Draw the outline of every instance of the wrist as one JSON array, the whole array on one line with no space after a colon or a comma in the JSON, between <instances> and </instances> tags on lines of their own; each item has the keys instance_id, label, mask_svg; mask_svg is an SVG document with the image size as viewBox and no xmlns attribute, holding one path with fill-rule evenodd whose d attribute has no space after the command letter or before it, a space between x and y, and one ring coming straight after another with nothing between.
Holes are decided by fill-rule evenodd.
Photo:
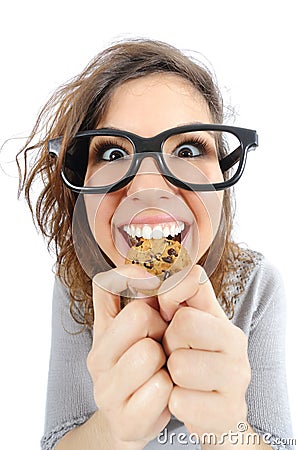
<instances>
[{"instance_id":1,"label":"wrist","mask_svg":"<svg viewBox=\"0 0 300 450\"><path fill-rule=\"evenodd\" d=\"M102 430L102 434L108 446L109 450L143 450L148 442L134 441L125 441L118 437L117 433L113 431L109 422L106 417L100 409L95 414L95 419L97 420L101 430Z\"/></svg>"}]
</instances>

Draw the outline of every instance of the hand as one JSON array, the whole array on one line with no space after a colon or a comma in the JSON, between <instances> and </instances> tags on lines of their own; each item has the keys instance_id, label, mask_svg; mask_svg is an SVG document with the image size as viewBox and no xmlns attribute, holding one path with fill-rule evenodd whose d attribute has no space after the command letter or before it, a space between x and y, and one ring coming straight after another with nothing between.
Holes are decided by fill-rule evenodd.
<instances>
[{"instance_id":1,"label":"hand","mask_svg":"<svg viewBox=\"0 0 300 450\"><path fill-rule=\"evenodd\" d=\"M200 436L204 433L214 433L218 436L230 430L235 431L238 423L242 421L246 422L247 411L245 399L245 395L250 379L250 367L247 354L247 339L243 332L229 321L216 298L211 284L208 278L200 283L200 278L204 279L205 273L200 266L195 266L180 284L159 296L159 300L162 316L172 321L164 334L163 346L168 357L167 367L175 386L171 394L169 402L169 408L172 414L182 421L190 432L196 433Z\"/></svg>"},{"instance_id":2,"label":"hand","mask_svg":"<svg viewBox=\"0 0 300 450\"><path fill-rule=\"evenodd\" d=\"M163 367L166 361L166 357L161 345L161 340L167 326L165 322L157 311L141 300L133 301L120 311L120 296L110 292L122 292L129 286L136 289L142 288L147 289L156 289L160 281L137 266L124 265L116 269L96 275L93 280L93 297L95 318L94 322L93 345L88 357L87 365L93 381L95 401L99 409L104 415L110 429L111 438L117 448L142 449L150 440L155 438L166 425L170 419L170 413L168 409L168 402L173 384L167 372Z\"/></svg>"}]
</instances>

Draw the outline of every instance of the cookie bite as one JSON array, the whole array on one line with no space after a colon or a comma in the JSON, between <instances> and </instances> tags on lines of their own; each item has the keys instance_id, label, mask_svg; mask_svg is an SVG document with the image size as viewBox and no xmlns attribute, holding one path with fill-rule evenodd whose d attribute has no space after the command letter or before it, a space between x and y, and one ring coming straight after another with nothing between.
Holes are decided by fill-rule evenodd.
<instances>
[{"instance_id":1,"label":"cookie bite","mask_svg":"<svg viewBox=\"0 0 300 450\"><path fill-rule=\"evenodd\" d=\"M127 264L136 264L142 267L152 274L158 277L162 282L170 276L191 264L191 260L186 250L179 241L167 238L153 239L136 238L132 246L128 252L125 262Z\"/></svg>"}]
</instances>

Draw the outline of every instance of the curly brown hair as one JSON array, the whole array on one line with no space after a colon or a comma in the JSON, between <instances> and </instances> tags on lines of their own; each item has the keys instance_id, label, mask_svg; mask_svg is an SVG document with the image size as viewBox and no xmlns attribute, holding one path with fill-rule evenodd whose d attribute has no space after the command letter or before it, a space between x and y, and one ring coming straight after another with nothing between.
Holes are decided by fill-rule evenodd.
<instances>
[{"instance_id":1,"label":"curly brown hair","mask_svg":"<svg viewBox=\"0 0 300 450\"><path fill-rule=\"evenodd\" d=\"M18 153L17 160L19 171L19 195L24 191L32 216L48 243L48 250L53 250L56 256L56 273L70 291L70 311L74 319L85 326L93 326L92 280L83 269L75 251L72 236L72 227L73 211L77 196L64 185L60 176L60 171L64 151L57 161L49 156L47 146L49 139L63 135L63 150L77 132L95 128L100 118L105 112L115 88L129 80L159 72L176 74L188 81L198 90L207 102L214 123L223 123L224 110L222 97L212 74L205 66L172 46L162 42L145 39L132 39L116 43L98 54L80 74L59 88L51 97L41 111L25 146ZM226 275L234 270L233 260L248 258L231 238L234 209L232 190L225 190L223 201L225 222L221 230L225 244L220 260L210 278L216 294L225 312L231 317L234 311L234 299L227 296ZM42 179L43 187L36 201L33 201L32 188L36 179ZM19 160L24 155L24 166L22 171ZM29 154L33 151L34 161L30 162ZM205 260L205 254L198 263L202 264Z\"/></svg>"}]
</instances>

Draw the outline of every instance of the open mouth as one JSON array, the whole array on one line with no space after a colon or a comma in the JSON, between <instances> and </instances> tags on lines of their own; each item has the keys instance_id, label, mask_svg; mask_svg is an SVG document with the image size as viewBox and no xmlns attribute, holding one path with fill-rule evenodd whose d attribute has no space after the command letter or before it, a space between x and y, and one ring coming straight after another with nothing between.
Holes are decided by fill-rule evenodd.
<instances>
[{"instance_id":1,"label":"open mouth","mask_svg":"<svg viewBox=\"0 0 300 450\"><path fill-rule=\"evenodd\" d=\"M120 227L119 230L122 235L127 243L130 247L137 244L141 238L148 239L158 239L165 238L176 241L182 243L189 230L190 226L184 222L180 221L173 222L150 224L126 224Z\"/></svg>"}]
</instances>

